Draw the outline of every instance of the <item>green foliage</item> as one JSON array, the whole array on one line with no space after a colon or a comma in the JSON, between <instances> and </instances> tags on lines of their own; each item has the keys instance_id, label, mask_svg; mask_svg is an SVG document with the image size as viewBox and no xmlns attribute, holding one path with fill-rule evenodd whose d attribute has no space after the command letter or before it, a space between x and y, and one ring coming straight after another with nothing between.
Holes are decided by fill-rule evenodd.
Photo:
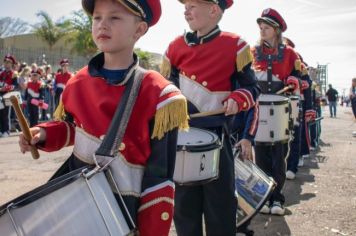
<instances>
[{"instance_id":1,"label":"green foliage","mask_svg":"<svg viewBox=\"0 0 356 236\"><path fill-rule=\"evenodd\" d=\"M66 43L72 43L71 51L79 55L87 57L91 57L93 55L97 52L97 48L92 38L91 30L92 26L92 20L90 16L86 14L83 10L74 11L70 19L70 27L69 32L67 36Z\"/></svg>"},{"instance_id":2,"label":"green foliage","mask_svg":"<svg viewBox=\"0 0 356 236\"><path fill-rule=\"evenodd\" d=\"M152 57L150 53L146 51L141 50L140 48L137 48L134 50L138 57L140 62L140 64L143 68L150 69L151 65L151 61Z\"/></svg>"},{"instance_id":3,"label":"green foliage","mask_svg":"<svg viewBox=\"0 0 356 236\"><path fill-rule=\"evenodd\" d=\"M34 26L34 33L40 38L48 44L50 50L52 50L53 46L62 38L66 35L68 30L70 26L70 24L69 20L54 22L47 12L43 11L39 11L36 15L42 19L42 21Z\"/></svg>"}]
</instances>

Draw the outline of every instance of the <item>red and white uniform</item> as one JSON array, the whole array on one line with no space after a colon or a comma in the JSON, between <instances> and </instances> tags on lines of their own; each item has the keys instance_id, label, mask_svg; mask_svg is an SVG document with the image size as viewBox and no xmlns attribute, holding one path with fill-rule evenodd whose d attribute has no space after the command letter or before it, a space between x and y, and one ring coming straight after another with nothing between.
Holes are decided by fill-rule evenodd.
<instances>
[{"instance_id":1,"label":"red and white uniform","mask_svg":"<svg viewBox=\"0 0 356 236\"><path fill-rule=\"evenodd\" d=\"M2 95L8 92L13 91L15 87L17 84L17 74L15 71L11 70L5 70L0 73L0 95Z\"/></svg>"},{"instance_id":2,"label":"red and white uniform","mask_svg":"<svg viewBox=\"0 0 356 236\"><path fill-rule=\"evenodd\" d=\"M168 235L173 215L174 187L172 180L175 159L176 147L177 128L187 128L186 100L179 90L155 71L147 71L142 82L125 134L119 148L118 157L120 161L119 169L123 176L118 185L121 194L132 203L128 205L129 211L137 222L140 235ZM73 118L74 122L59 121L37 125L46 129L47 138L41 149L48 151L54 151L66 146L74 144L74 155L80 160L87 163L93 163L92 157L106 133L122 95L129 76L120 84L114 85L108 83L100 75L97 68L103 65L104 55L100 54L91 60L88 67L85 67L69 80L62 95L62 100L65 112ZM131 75L137 66L138 60L127 74Z\"/></svg>"},{"instance_id":3,"label":"red and white uniform","mask_svg":"<svg viewBox=\"0 0 356 236\"><path fill-rule=\"evenodd\" d=\"M255 105L256 93L244 87L255 85L255 79L254 75L250 77L246 76L238 81L242 88L233 91L232 80L234 73L243 74L244 67L251 63L252 59L249 45L240 36L226 32L221 32L218 27L203 38L192 48L185 36L181 36L175 39L169 46L165 55L162 74L169 76L170 70L164 71L167 68L173 67L179 70L179 87L190 102L201 112L217 110L223 108L223 101L229 98L234 99L237 103L240 111L246 111Z\"/></svg>"},{"instance_id":4,"label":"red and white uniform","mask_svg":"<svg viewBox=\"0 0 356 236\"><path fill-rule=\"evenodd\" d=\"M73 75L69 72L64 72L66 73L57 73L55 76L55 85L56 89L60 89L58 90L63 91L68 81L72 76Z\"/></svg>"},{"instance_id":5,"label":"red and white uniform","mask_svg":"<svg viewBox=\"0 0 356 236\"><path fill-rule=\"evenodd\" d=\"M26 93L27 95L27 99L29 102L32 98L39 99L43 99L42 89L42 85L41 81L37 80L39 81L29 81L27 84L27 89Z\"/></svg>"}]
</instances>

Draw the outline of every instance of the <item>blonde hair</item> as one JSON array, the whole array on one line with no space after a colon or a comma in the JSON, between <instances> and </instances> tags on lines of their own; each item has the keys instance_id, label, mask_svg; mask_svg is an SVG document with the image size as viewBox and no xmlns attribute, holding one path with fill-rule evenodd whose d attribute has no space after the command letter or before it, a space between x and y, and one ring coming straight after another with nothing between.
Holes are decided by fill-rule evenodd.
<instances>
[{"instance_id":1,"label":"blonde hair","mask_svg":"<svg viewBox=\"0 0 356 236\"><path fill-rule=\"evenodd\" d=\"M23 68L21 72L19 77L22 77L29 76L29 75L31 71L31 67L27 66Z\"/></svg>"}]
</instances>

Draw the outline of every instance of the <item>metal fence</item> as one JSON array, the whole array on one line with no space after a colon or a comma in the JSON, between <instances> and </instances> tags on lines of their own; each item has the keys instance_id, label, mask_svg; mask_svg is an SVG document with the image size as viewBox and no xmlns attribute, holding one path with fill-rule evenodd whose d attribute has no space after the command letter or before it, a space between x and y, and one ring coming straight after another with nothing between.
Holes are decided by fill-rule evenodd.
<instances>
[{"instance_id":1,"label":"metal fence","mask_svg":"<svg viewBox=\"0 0 356 236\"><path fill-rule=\"evenodd\" d=\"M88 63L89 59L85 57L79 56L74 55L68 51L61 51L51 52L47 49L38 49L34 50L30 49L6 48L0 47L0 57L4 57L4 56L9 53L14 56L15 56L16 60L21 62L25 62L29 65L35 63L39 65L50 64L54 71L60 67L59 63L61 59L65 58L69 59L71 71L75 71L80 69Z\"/></svg>"}]
</instances>

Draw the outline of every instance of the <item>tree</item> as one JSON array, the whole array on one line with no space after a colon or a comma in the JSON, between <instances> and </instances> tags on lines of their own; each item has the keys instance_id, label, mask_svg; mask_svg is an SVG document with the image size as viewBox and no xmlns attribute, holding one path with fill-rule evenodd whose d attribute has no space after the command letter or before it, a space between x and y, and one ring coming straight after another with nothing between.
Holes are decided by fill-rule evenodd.
<instances>
[{"instance_id":1,"label":"tree","mask_svg":"<svg viewBox=\"0 0 356 236\"><path fill-rule=\"evenodd\" d=\"M49 13L43 12L45 11L41 11L36 14L36 15L41 18L42 18L42 21L34 26L34 33L40 38L48 44L49 48L50 52L56 43L57 42L66 35L69 28L70 24L69 20L54 22L48 14Z\"/></svg>"},{"instance_id":2,"label":"tree","mask_svg":"<svg viewBox=\"0 0 356 236\"><path fill-rule=\"evenodd\" d=\"M91 16L87 15L83 10L79 10L74 12L71 17L70 20L71 23L67 39L66 40L67 43L72 43L72 47L71 51L86 57L90 57L97 52L97 48L92 38L91 30L92 26L92 21Z\"/></svg>"},{"instance_id":3,"label":"tree","mask_svg":"<svg viewBox=\"0 0 356 236\"><path fill-rule=\"evenodd\" d=\"M7 17L4 17L0 18L0 38L5 37L21 34L29 32L31 28L29 24L18 18Z\"/></svg>"},{"instance_id":4,"label":"tree","mask_svg":"<svg viewBox=\"0 0 356 236\"><path fill-rule=\"evenodd\" d=\"M146 69L150 69L151 65L151 59L152 57L150 53L146 51L141 50L140 48L137 48L134 50L137 55L139 59L140 64L142 67Z\"/></svg>"}]
</instances>

